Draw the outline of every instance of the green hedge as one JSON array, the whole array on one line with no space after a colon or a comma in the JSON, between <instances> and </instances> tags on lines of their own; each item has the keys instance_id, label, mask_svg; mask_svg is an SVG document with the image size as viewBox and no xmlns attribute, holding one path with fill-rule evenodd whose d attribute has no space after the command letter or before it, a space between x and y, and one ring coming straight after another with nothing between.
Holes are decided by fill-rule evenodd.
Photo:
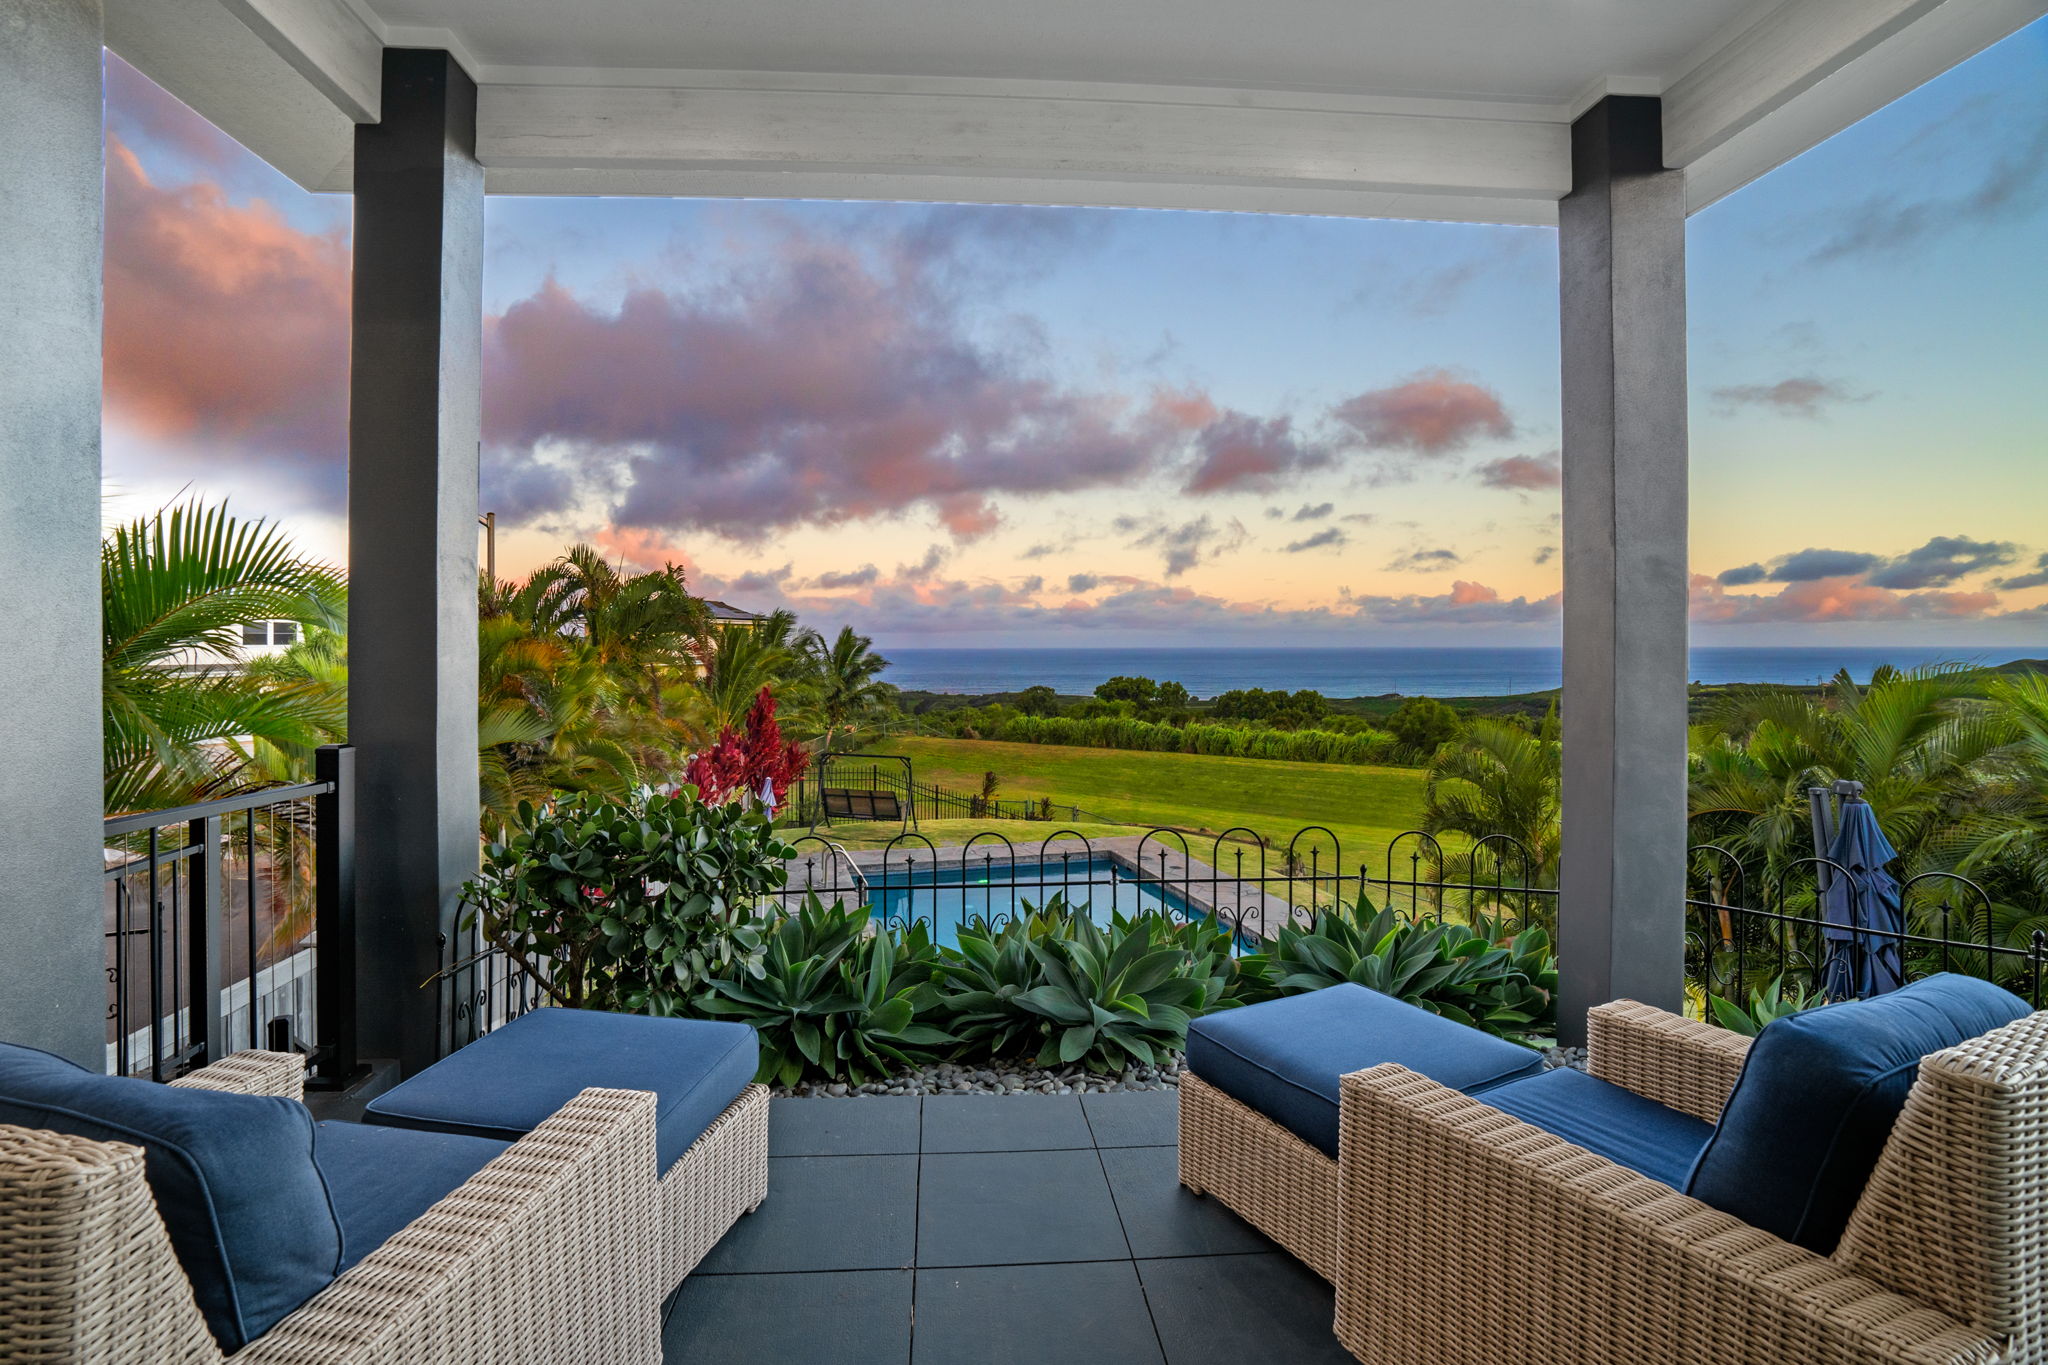
<instances>
[{"instance_id":1,"label":"green hedge","mask_svg":"<svg viewBox=\"0 0 2048 1365\"><path fill-rule=\"evenodd\" d=\"M1293 731L1199 723L1178 726L1115 716L1090 718L1018 716L1003 723L986 737L1009 742L1313 762L1364 764L1388 762L1397 744L1393 737L1380 730L1345 735L1316 729Z\"/></svg>"}]
</instances>

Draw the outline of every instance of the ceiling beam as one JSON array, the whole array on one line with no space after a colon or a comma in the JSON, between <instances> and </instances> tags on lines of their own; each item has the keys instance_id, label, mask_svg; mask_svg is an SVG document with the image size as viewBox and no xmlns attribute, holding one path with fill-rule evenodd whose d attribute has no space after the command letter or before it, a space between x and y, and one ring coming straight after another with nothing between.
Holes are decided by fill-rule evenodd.
<instances>
[{"instance_id":1,"label":"ceiling beam","mask_svg":"<svg viewBox=\"0 0 2048 1365\"><path fill-rule=\"evenodd\" d=\"M1686 164L1688 212L1696 212L1743 187L2047 14L2048 0L1949 0L1917 17L1908 27L1894 28L1881 40L1867 45L1858 57L1779 100L1767 115L1754 118L1717 139L1703 136L1704 119L1687 130L1695 150ZM1675 165L1670 121L1667 111L1666 164Z\"/></svg>"},{"instance_id":2,"label":"ceiling beam","mask_svg":"<svg viewBox=\"0 0 2048 1365\"><path fill-rule=\"evenodd\" d=\"M359 123L375 123L380 119L382 38L341 0L222 0L222 4L351 119Z\"/></svg>"},{"instance_id":3,"label":"ceiling beam","mask_svg":"<svg viewBox=\"0 0 2048 1365\"><path fill-rule=\"evenodd\" d=\"M1377 214L1398 197L1440 200L1439 217L1506 201L1513 221L1550 221L1556 199L1569 188L1568 129L1559 122L1497 118L1453 118L1333 107L1326 99L1301 107L1278 98L1224 102L1209 90L1163 89L1113 98L1013 93L966 93L951 89L689 87L684 88L490 84L480 96L478 155L503 187L562 187L551 192L710 193L706 185L734 175L783 183L782 194L816 195L827 182L855 183L860 193L919 199L957 199L970 181L976 198L1027 199L1051 186L1061 202Z\"/></svg>"}]
</instances>

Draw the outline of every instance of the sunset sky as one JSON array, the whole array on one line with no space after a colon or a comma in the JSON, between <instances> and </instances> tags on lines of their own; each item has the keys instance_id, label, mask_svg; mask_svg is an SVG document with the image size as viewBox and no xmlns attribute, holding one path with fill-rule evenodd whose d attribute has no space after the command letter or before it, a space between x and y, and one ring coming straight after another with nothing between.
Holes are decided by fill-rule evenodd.
<instances>
[{"instance_id":1,"label":"sunset sky","mask_svg":"<svg viewBox=\"0 0 2048 1365\"><path fill-rule=\"evenodd\" d=\"M500 572L525 571L583 539L634 565L687 564L695 590L755 610L789 604L820 629L847 623L895 645L1552 644L1558 635L1556 239L1549 229L1221 214L830 203L493 198L487 202L484 507L500 514ZM2043 20L1690 221L1694 643L1931 645L2038 652L2048 632L2048 25ZM314 553L344 558L349 198L305 194L112 56L107 59L106 465L111 517L139 516L186 491L284 521Z\"/></svg>"}]
</instances>

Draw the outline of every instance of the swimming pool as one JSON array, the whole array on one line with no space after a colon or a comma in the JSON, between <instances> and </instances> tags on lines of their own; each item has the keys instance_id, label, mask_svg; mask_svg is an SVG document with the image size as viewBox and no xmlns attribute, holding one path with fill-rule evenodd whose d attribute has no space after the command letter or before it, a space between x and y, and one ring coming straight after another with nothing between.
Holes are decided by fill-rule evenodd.
<instances>
[{"instance_id":1,"label":"swimming pool","mask_svg":"<svg viewBox=\"0 0 2048 1365\"><path fill-rule=\"evenodd\" d=\"M1154 880L1138 881L1128 868L1106 855L1060 859L991 859L978 863L970 853L964 864L957 860L937 868L897 860L865 872L876 920L896 927L918 919L933 928L935 942L955 945L960 925L981 917L1000 923L1027 913L1027 905L1041 909L1057 893L1076 909L1085 905L1092 919L1106 925L1113 914L1170 913L1186 919L1200 915L1174 888Z\"/></svg>"}]
</instances>

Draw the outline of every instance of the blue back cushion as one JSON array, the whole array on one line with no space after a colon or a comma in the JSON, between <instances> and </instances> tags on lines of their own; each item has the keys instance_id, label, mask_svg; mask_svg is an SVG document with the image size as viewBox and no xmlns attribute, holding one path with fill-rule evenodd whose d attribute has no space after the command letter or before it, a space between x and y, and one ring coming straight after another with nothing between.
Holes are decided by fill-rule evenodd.
<instances>
[{"instance_id":1,"label":"blue back cushion","mask_svg":"<svg viewBox=\"0 0 2048 1365\"><path fill-rule=\"evenodd\" d=\"M1691 1172L1685 1192L1751 1224L1824 1255L1833 1251L1892 1130L1923 1057L2024 1017L2030 1009L2021 998L1980 979L1940 973L1879 997L1821 1007L1778 1019L1761 1030L1715 1131Z\"/></svg>"},{"instance_id":2,"label":"blue back cushion","mask_svg":"<svg viewBox=\"0 0 2048 1365\"><path fill-rule=\"evenodd\" d=\"M143 1147L148 1182L201 1311L223 1350L231 1353L260 1335L335 1278L342 1253L341 1232L323 1180L313 1158L314 1124L306 1108L288 1099L175 1088L138 1079L98 1075L44 1052L0 1042L0 1122Z\"/></svg>"}]
</instances>

